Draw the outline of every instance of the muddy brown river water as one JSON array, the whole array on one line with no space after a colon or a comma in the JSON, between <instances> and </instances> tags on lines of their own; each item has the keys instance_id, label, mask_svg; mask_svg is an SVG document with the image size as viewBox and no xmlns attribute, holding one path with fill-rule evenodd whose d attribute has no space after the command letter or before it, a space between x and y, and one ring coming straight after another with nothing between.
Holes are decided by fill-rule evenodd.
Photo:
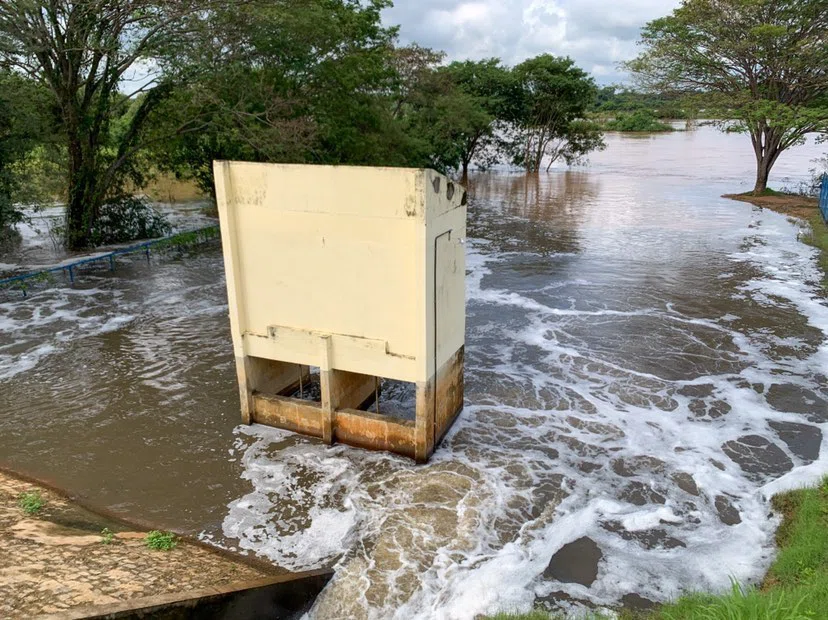
<instances>
[{"instance_id":1,"label":"muddy brown river water","mask_svg":"<svg viewBox=\"0 0 828 620\"><path fill-rule=\"evenodd\" d=\"M703 129L647 137L608 136L609 148L585 167L531 176L509 173L478 174L470 183L467 307L466 408L430 465L417 467L405 459L341 446L327 448L312 440L273 429L240 426L220 251L216 246L190 255L124 263L115 271L86 271L75 286L48 287L25 300L7 296L0 303L0 464L44 478L105 507L265 558L290 570L337 565L338 575L316 603L314 618L473 618L476 614L543 604L560 609L663 601L689 589L727 589L732 577L748 583L760 579L772 558L774 527L766 497L777 489L814 480L828 469L828 309L813 249L798 242L799 227L783 216L719 197L722 193L749 190L753 166L747 138ZM772 184L802 180L821 149L810 143L781 157Z\"/></svg>"}]
</instances>

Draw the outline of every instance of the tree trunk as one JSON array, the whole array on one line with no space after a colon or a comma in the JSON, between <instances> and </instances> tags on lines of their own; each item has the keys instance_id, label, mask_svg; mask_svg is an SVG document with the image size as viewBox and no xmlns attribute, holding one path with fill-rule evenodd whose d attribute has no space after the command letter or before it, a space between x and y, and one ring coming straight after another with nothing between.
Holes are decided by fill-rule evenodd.
<instances>
[{"instance_id":1,"label":"tree trunk","mask_svg":"<svg viewBox=\"0 0 828 620\"><path fill-rule=\"evenodd\" d=\"M462 162L462 172L461 179L460 183L465 186L468 181L468 175L469 161L464 158Z\"/></svg>"},{"instance_id":2,"label":"tree trunk","mask_svg":"<svg viewBox=\"0 0 828 620\"><path fill-rule=\"evenodd\" d=\"M97 172L94 165L94 155L84 152L82 142L70 134L68 146L69 156L68 179L68 197L66 209L66 228L65 243L68 249L77 250L89 247L93 241L91 234L94 217L98 210L97 197Z\"/></svg>"},{"instance_id":3,"label":"tree trunk","mask_svg":"<svg viewBox=\"0 0 828 620\"><path fill-rule=\"evenodd\" d=\"M764 158L757 160L757 166L755 186L752 193L755 197L763 194L767 188L767 185L771 163Z\"/></svg>"},{"instance_id":4,"label":"tree trunk","mask_svg":"<svg viewBox=\"0 0 828 620\"><path fill-rule=\"evenodd\" d=\"M781 135L779 131L774 128L762 124L755 130L751 132L751 137L756 158L756 179L754 188L752 193L755 197L761 195L766 191L769 175L772 168L781 153L784 149L781 146Z\"/></svg>"}]
</instances>

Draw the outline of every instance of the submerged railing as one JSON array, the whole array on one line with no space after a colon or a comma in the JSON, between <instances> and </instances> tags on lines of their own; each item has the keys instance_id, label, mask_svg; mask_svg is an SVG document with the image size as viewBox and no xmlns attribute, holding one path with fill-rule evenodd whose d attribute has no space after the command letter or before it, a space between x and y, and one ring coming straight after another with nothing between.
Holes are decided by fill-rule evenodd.
<instances>
[{"instance_id":1,"label":"submerged railing","mask_svg":"<svg viewBox=\"0 0 828 620\"><path fill-rule=\"evenodd\" d=\"M827 225L828 223L828 174L823 174L822 179L821 188L819 200L819 207L824 220Z\"/></svg>"},{"instance_id":2,"label":"submerged railing","mask_svg":"<svg viewBox=\"0 0 828 620\"><path fill-rule=\"evenodd\" d=\"M114 271L116 263L115 257L143 253L149 262L152 249L159 250L190 246L204 243L220 236L219 226L209 226L164 237L117 249L111 251L42 269L0 279L0 289L17 289L21 291L24 297L28 295L29 283L48 281L52 274L60 273L67 277L70 283L74 284L79 267L95 263L108 262L110 270Z\"/></svg>"}]
</instances>

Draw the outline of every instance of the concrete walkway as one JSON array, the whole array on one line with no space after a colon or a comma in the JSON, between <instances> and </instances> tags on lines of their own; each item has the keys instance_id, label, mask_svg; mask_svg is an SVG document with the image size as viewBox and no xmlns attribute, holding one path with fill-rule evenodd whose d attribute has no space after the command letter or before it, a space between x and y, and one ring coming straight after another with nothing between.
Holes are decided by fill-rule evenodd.
<instances>
[{"instance_id":1,"label":"concrete walkway","mask_svg":"<svg viewBox=\"0 0 828 620\"><path fill-rule=\"evenodd\" d=\"M57 494L0 472L0 618L23 618L65 611L77 606L111 604L135 598L223 586L231 583L261 579L268 576L268 572L240 563L203 547L181 542L171 551L148 550L144 542L145 532L132 531L78 507ZM19 505L19 497L26 492L39 492L45 503L35 515L27 515ZM105 527L114 532L112 541L105 545L100 531Z\"/></svg>"}]
</instances>

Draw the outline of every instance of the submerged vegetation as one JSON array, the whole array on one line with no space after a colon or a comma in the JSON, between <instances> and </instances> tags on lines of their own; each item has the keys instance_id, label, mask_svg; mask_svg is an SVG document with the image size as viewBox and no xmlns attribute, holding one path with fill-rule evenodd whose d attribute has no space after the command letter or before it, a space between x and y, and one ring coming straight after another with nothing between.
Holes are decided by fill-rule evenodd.
<instances>
[{"instance_id":1,"label":"submerged vegetation","mask_svg":"<svg viewBox=\"0 0 828 620\"><path fill-rule=\"evenodd\" d=\"M109 528L105 527L100 532L101 539L101 543L107 545L112 544L115 540L115 534Z\"/></svg>"},{"instance_id":2,"label":"submerged vegetation","mask_svg":"<svg viewBox=\"0 0 828 620\"><path fill-rule=\"evenodd\" d=\"M629 114L621 113L615 119L604 122L604 127L609 130L624 132L667 132L675 130L672 125L660 121L650 112L643 110L639 110Z\"/></svg>"}]
</instances>

